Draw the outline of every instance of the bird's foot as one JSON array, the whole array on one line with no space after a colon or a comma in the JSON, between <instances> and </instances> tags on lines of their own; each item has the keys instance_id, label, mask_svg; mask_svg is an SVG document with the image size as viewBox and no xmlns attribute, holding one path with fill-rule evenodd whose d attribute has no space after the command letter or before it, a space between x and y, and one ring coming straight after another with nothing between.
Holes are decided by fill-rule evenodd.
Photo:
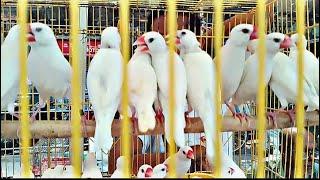
<instances>
[{"instance_id":1,"label":"bird's foot","mask_svg":"<svg viewBox=\"0 0 320 180\"><path fill-rule=\"evenodd\" d=\"M276 129L278 127L276 121L276 112L267 112L267 118L269 122L269 125L271 122Z\"/></svg>"},{"instance_id":2,"label":"bird's foot","mask_svg":"<svg viewBox=\"0 0 320 180\"><path fill-rule=\"evenodd\" d=\"M295 111L294 109L290 109L290 110L285 111L288 116L289 116L290 121L292 125L293 127L295 123L295 121L294 123Z\"/></svg>"},{"instance_id":3,"label":"bird's foot","mask_svg":"<svg viewBox=\"0 0 320 180\"><path fill-rule=\"evenodd\" d=\"M185 112L184 114L186 123L186 127L191 124L191 119L189 117L189 113L191 112Z\"/></svg>"},{"instance_id":4,"label":"bird's foot","mask_svg":"<svg viewBox=\"0 0 320 180\"><path fill-rule=\"evenodd\" d=\"M20 115L19 115L16 113L11 113L9 114L18 119L20 119Z\"/></svg>"},{"instance_id":5,"label":"bird's foot","mask_svg":"<svg viewBox=\"0 0 320 180\"><path fill-rule=\"evenodd\" d=\"M249 116L244 113L234 112L233 111L233 116L236 120L237 117L239 119L242 126L244 125L244 122L242 121L246 121L247 125L249 122L247 117Z\"/></svg>"},{"instance_id":6,"label":"bird's foot","mask_svg":"<svg viewBox=\"0 0 320 180\"><path fill-rule=\"evenodd\" d=\"M81 117L82 131L83 133L84 131L84 136L87 137L88 137L87 129L86 125L86 121L90 119L89 118L86 113L84 114L82 114ZM89 112L88 113L89 115Z\"/></svg>"},{"instance_id":7,"label":"bird's foot","mask_svg":"<svg viewBox=\"0 0 320 180\"><path fill-rule=\"evenodd\" d=\"M155 115L156 120L159 124L163 124L164 122L164 117L162 112L161 109L157 109L156 112L156 117Z\"/></svg>"},{"instance_id":8,"label":"bird's foot","mask_svg":"<svg viewBox=\"0 0 320 180\"><path fill-rule=\"evenodd\" d=\"M136 117L132 116L130 119L132 123L133 135L138 135L138 129L137 125L138 119Z\"/></svg>"}]
</instances>

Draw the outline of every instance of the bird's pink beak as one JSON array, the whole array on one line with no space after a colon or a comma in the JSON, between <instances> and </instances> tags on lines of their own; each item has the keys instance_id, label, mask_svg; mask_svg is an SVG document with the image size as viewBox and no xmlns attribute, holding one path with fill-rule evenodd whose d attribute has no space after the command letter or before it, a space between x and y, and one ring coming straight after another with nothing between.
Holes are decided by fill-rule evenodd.
<instances>
[{"instance_id":1,"label":"bird's pink beak","mask_svg":"<svg viewBox=\"0 0 320 180\"><path fill-rule=\"evenodd\" d=\"M187 158L190 159L194 159L193 151L191 150L190 149L187 153Z\"/></svg>"},{"instance_id":2,"label":"bird's pink beak","mask_svg":"<svg viewBox=\"0 0 320 180\"><path fill-rule=\"evenodd\" d=\"M175 43L176 45L180 45L181 43L181 42L180 38L176 37Z\"/></svg>"},{"instance_id":3,"label":"bird's pink beak","mask_svg":"<svg viewBox=\"0 0 320 180\"><path fill-rule=\"evenodd\" d=\"M280 46L281 50L283 47L283 49L290 48L292 44L291 38L289 36L285 36L284 40L281 42Z\"/></svg>"},{"instance_id":4,"label":"bird's pink beak","mask_svg":"<svg viewBox=\"0 0 320 180\"><path fill-rule=\"evenodd\" d=\"M145 173L145 177L151 177L153 173L153 172L152 168L147 168L146 172Z\"/></svg>"},{"instance_id":5,"label":"bird's pink beak","mask_svg":"<svg viewBox=\"0 0 320 180\"><path fill-rule=\"evenodd\" d=\"M168 165L167 164L163 164L166 166L166 172L168 172Z\"/></svg>"},{"instance_id":6,"label":"bird's pink beak","mask_svg":"<svg viewBox=\"0 0 320 180\"><path fill-rule=\"evenodd\" d=\"M28 30L27 28L28 32L27 41L30 42L35 42L36 40L31 28L30 24L28 24Z\"/></svg>"},{"instance_id":7,"label":"bird's pink beak","mask_svg":"<svg viewBox=\"0 0 320 180\"><path fill-rule=\"evenodd\" d=\"M253 31L250 36L250 40L258 39L258 31L256 26L254 26L253 29Z\"/></svg>"},{"instance_id":8,"label":"bird's pink beak","mask_svg":"<svg viewBox=\"0 0 320 180\"><path fill-rule=\"evenodd\" d=\"M144 47L139 50L142 52L144 52L149 50L149 49L145 41L144 36L142 36L138 37L138 38L134 44L135 45L139 46L143 46Z\"/></svg>"}]
</instances>

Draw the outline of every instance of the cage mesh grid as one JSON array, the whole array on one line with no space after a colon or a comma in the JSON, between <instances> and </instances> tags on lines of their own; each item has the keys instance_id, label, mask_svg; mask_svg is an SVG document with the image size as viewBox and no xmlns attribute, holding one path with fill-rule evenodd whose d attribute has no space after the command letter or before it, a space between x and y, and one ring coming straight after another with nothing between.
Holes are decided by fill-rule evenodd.
<instances>
[{"instance_id":1,"label":"cage mesh grid","mask_svg":"<svg viewBox=\"0 0 320 180\"><path fill-rule=\"evenodd\" d=\"M89 51L86 57L86 70L89 65L91 60L99 45L100 40L99 35L104 28L108 26L116 26L118 22L118 6L117 1L91 1L87 4L82 3L80 7L86 9L87 26L78 33L83 35L83 40L90 44L86 47ZM69 29L69 18L68 1L29 1L29 22L42 22L48 24L54 31L62 44L68 43ZM282 141L278 144L278 153L274 154L276 147L270 146L266 151L266 158L269 158L266 165L266 173L267 177L293 177L293 160L294 139L290 133L283 133L284 130L269 130L268 133L278 133L278 135L271 138L268 142L272 142ZM267 6L267 32L279 31L288 34L296 33L295 5L294 1L288 0L279 0L277 1L271 1ZM257 139L255 130L246 132L238 132L234 133L234 149L233 153L235 161L245 172L248 177L253 177L255 173L256 160L255 155ZM210 32L213 22L213 18L212 5L211 1L203 1L177 1L178 12L185 16L190 20L190 14L195 13L202 17L204 28L200 32L196 32L200 40L205 42L204 49L208 51L213 47L213 40L214 36ZM165 1L131 1L131 28L131 42L139 35L146 31L147 21L146 17L148 13L156 14L165 9ZM66 144L61 143L59 139L33 139L32 142L33 147L29 149L32 154L32 164L41 168L43 157L58 157L69 156L68 147L68 138L63 138ZM319 41L319 14L316 14L316 5L317 1L306 1L306 36L308 40L308 49L318 56L317 49ZM223 14L232 17L224 20L231 26L232 22L245 23L254 23L252 18L241 18L240 14L246 14L252 12L256 4L256 1L224 1L225 10ZM69 102L64 99L52 99L52 102L48 103L46 107L42 109L38 119L44 121L52 118L54 121L67 120L70 115L70 111ZM6 35L7 31L17 22L16 15L16 1L1 1L1 34L2 40ZM5 167L7 175L8 164L20 163L13 160L19 156L19 145L17 140L8 147L7 139L2 139L2 148L2 162L6 163L0 167ZM316 163L318 163L318 144L315 144L310 150L306 152L305 169L305 175L312 177L319 177L319 173L313 173ZM267 107L274 108L279 108L280 106L277 99L271 90L267 87ZM308 137L306 142L315 142L319 126L313 126L306 129L308 133L312 131L314 133ZM36 104L38 94L33 86L30 86L30 109ZM200 149L200 168L195 168L196 172L207 171L204 167L205 162L201 159L205 156ZM86 92L82 105L85 113L91 111ZM143 154L143 162L154 160L152 156L146 156L151 154L151 147L147 152ZM133 145L135 149L141 149L141 140L135 137ZM5 112L1 112L2 120L16 120ZM249 103L251 113L255 115L255 104ZM160 153L156 153L155 158L157 163L161 162ZM109 163L115 164L115 158L110 159L111 154L109 154ZM85 152L89 140L85 138ZM136 163L132 162L132 165L138 167L138 160ZM284 143L289 144L290 148L285 148ZM114 148L114 155L119 152ZM67 57L69 52L63 52ZM213 58L213 51L209 52ZM185 28L191 28L189 24ZM8 162L8 159L12 159L12 162ZM270 164L277 162L275 166ZM311 166L309 161L311 155ZM47 153L52 150L54 153ZM101 156L108 156L102 153ZM117 142L118 138L113 141ZM63 149L62 153L59 148ZM194 168L197 164L193 164Z\"/></svg>"}]
</instances>

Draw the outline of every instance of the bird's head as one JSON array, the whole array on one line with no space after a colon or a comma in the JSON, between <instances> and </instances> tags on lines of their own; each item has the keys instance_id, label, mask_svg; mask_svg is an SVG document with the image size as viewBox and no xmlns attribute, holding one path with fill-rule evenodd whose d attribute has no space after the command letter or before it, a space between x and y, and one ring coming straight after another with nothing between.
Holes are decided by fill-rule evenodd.
<instances>
[{"instance_id":1,"label":"bird's head","mask_svg":"<svg viewBox=\"0 0 320 180\"><path fill-rule=\"evenodd\" d=\"M183 49L189 49L200 48L200 44L197 39L195 34L191 31L186 29L182 29L177 31L176 40L175 42L177 46L180 50Z\"/></svg>"},{"instance_id":2,"label":"bird's head","mask_svg":"<svg viewBox=\"0 0 320 180\"><path fill-rule=\"evenodd\" d=\"M121 42L121 38L117 27L108 27L104 29L101 35L101 48L109 48L120 49Z\"/></svg>"},{"instance_id":3,"label":"bird's head","mask_svg":"<svg viewBox=\"0 0 320 180\"><path fill-rule=\"evenodd\" d=\"M163 164L160 164L156 165L153 169L153 173L160 177L165 177L167 175L168 169L167 165Z\"/></svg>"},{"instance_id":4,"label":"bird's head","mask_svg":"<svg viewBox=\"0 0 320 180\"><path fill-rule=\"evenodd\" d=\"M143 177L151 177L153 174L153 169L150 165L146 164L145 164L141 166L138 171L138 175L137 176L142 178Z\"/></svg>"},{"instance_id":5,"label":"bird's head","mask_svg":"<svg viewBox=\"0 0 320 180\"><path fill-rule=\"evenodd\" d=\"M291 49L297 49L298 45L298 35L297 33L292 35L290 36L292 37L290 37L292 41ZM306 48L307 46L307 40L305 36L303 34L302 38L303 48Z\"/></svg>"},{"instance_id":6,"label":"bird's head","mask_svg":"<svg viewBox=\"0 0 320 180\"><path fill-rule=\"evenodd\" d=\"M281 33L275 32L273 33L269 33L271 34L266 35L266 50L269 52L277 52L281 49L290 48L292 42L289 36L286 35Z\"/></svg>"},{"instance_id":7,"label":"bird's head","mask_svg":"<svg viewBox=\"0 0 320 180\"><path fill-rule=\"evenodd\" d=\"M38 22L36 23L30 23L28 26L28 33L27 37L28 43L30 46L37 45L45 46L49 46L53 44L57 44L55 36L52 30L48 25L42 23L38 23Z\"/></svg>"},{"instance_id":8,"label":"bird's head","mask_svg":"<svg viewBox=\"0 0 320 180\"><path fill-rule=\"evenodd\" d=\"M179 157L185 158L188 159L194 159L193 149L192 148L188 146L185 146L180 148L178 153Z\"/></svg>"},{"instance_id":9,"label":"bird's head","mask_svg":"<svg viewBox=\"0 0 320 180\"><path fill-rule=\"evenodd\" d=\"M250 40L253 40L258 38L258 34L257 29L256 27L250 24L239 24L232 29L230 33L229 40L233 42L233 44L235 44L241 46L247 46Z\"/></svg>"},{"instance_id":10,"label":"bird's head","mask_svg":"<svg viewBox=\"0 0 320 180\"><path fill-rule=\"evenodd\" d=\"M160 52L168 48L167 47L165 40L161 34L157 32L152 31L146 33L141 36L134 42L133 46L137 45L142 47L138 50L142 52L147 52L151 54L153 53Z\"/></svg>"},{"instance_id":11,"label":"bird's head","mask_svg":"<svg viewBox=\"0 0 320 180\"><path fill-rule=\"evenodd\" d=\"M116 168L119 169L123 169L123 168L125 164L125 158L126 160L125 156L122 156L118 157L118 158L116 162Z\"/></svg>"}]
</instances>

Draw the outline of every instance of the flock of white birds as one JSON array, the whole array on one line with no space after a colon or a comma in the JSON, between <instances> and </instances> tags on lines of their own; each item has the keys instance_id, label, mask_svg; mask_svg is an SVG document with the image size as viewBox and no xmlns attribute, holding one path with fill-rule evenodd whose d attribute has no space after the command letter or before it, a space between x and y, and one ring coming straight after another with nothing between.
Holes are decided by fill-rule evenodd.
<instances>
[{"instance_id":1,"label":"flock of white birds","mask_svg":"<svg viewBox=\"0 0 320 180\"><path fill-rule=\"evenodd\" d=\"M211 166L215 155L214 143L215 117L216 110L213 101L216 95L215 82L215 60L202 50L195 34L187 29L177 31L175 44L181 53L174 55L175 102L174 123L175 132L174 137L175 143L181 148L175 155L177 166L176 170L178 177L184 176L190 168L192 158L194 158L192 148L185 146L184 133L185 123L185 111L195 110L203 121L206 138L206 154ZM169 117L169 50L163 36L157 32L147 32L138 38L133 45L137 47L128 65L129 106L128 111L133 120L138 122L139 131L144 132L154 129L157 121L161 122L157 115L164 114L165 138L169 138L169 125L167 121ZM112 145L111 125L117 110L122 114L121 103L121 90L123 83L123 65L124 61L120 50L121 38L118 29L114 27L108 27L101 33L101 47L95 55L90 64L87 76L87 85L90 101L93 107L96 121L96 128L94 137L96 149L108 152ZM226 43L221 49L222 91L222 101L226 103L234 116L242 120L246 119L247 114L237 112L233 106L256 100L258 84L258 68L259 60L257 52L257 29L251 24L240 24L233 28ZM51 97L57 98L70 97L72 68L61 52L52 29L47 25L40 23L30 23L28 27L28 43L31 48L28 58L28 78L40 94L39 106L30 118L34 120L36 115ZM295 102L297 95L297 33L289 37L281 33L276 32L266 35L265 79L264 86L269 85L279 99L283 110L291 103ZM15 25L10 30L1 47L1 111L6 110L15 117L20 117L14 111L14 103L18 95L20 74L19 61L19 25ZM309 111L319 109L319 62L313 54L306 49L307 41L303 36L304 70L304 102ZM140 167L137 177L166 177L168 160L153 168L147 164ZM84 164L83 177L102 177L93 155L89 155L88 159ZM222 174L238 177L245 177L244 173L237 173L236 164L222 163ZM68 169L58 166L53 169L48 169L42 177L62 177ZM117 169L111 177L123 177L123 156L117 159ZM275 123L275 112L270 112L266 115ZM289 56L279 51L290 47ZM287 111L292 119L293 110ZM248 51L253 54L246 57Z\"/></svg>"}]
</instances>

